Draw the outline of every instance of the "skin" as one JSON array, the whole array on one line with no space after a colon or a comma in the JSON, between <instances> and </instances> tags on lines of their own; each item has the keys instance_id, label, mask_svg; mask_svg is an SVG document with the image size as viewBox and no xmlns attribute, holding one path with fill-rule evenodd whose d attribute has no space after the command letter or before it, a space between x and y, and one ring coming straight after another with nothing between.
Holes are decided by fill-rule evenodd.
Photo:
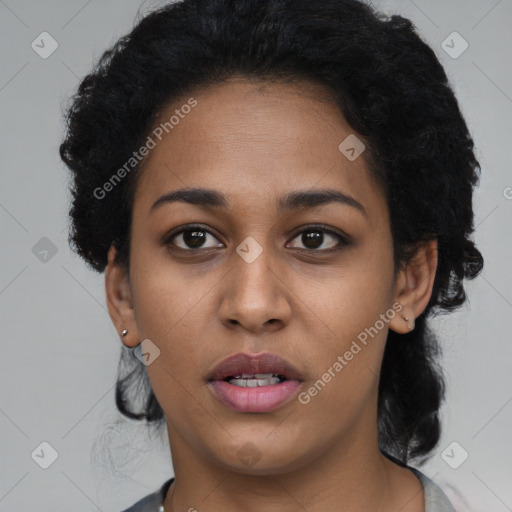
<instances>
[{"instance_id":1,"label":"skin","mask_svg":"<svg viewBox=\"0 0 512 512\"><path fill-rule=\"evenodd\" d=\"M379 372L389 327L400 334L413 328L411 321L423 312L431 295L437 262L436 241L419 246L415 258L399 272L394 271L389 213L384 195L370 173L363 155L350 162L337 147L352 131L326 90L315 84L256 83L239 77L189 94L160 112L165 121L192 96L199 102L147 156L136 190L133 209L130 273L114 263L115 247L110 247L106 278L107 305L116 330L129 329L123 343L132 347L149 338L162 352L147 368L152 388L166 416L176 481L169 490L164 505L166 511L289 511L362 510L424 512L424 498L421 483L411 472L387 460L378 450L377 403ZM404 308L306 405L295 399L269 413L239 413L224 406L207 387L206 376L222 359L239 352L278 354L298 368L304 378L302 390L310 388L350 346L354 339L397 302ZM364 206L365 214L350 205L335 203L278 214L276 201L287 192L329 187L351 196ZM224 208L205 207L181 202L168 203L150 213L151 206L162 194L185 187L206 187L224 193L230 203ZM165 244L171 230L192 223L203 223L210 231L202 249L189 248L180 233ZM352 237L348 245L324 231L324 243L308 249L300 233L319 222ZM260 257L248 264L235 250L250 235L263 248ZM239 458L240 452L249 441L259 459L251 466Z\"/></svg>"}]
</instances>

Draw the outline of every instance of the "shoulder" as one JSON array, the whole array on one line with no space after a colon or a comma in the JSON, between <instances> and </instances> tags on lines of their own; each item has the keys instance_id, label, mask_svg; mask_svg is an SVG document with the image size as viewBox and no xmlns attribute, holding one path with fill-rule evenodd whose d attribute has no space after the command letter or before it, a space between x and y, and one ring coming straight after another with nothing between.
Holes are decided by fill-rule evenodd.
<instances>
[{"instance_id":1,"label":"shoulder","mask_svg":"<svg viewBox=\"0 0 512 512\"><path fill-rule=\"evenodd\" d=\"M168 489L173 482L174 478L167 481L156 491L146 496L138 501L130 507L121 512L158 512L160 506L163 502Z\"/></svg>"},{"instance_id":2,"label":"shoulder","mask_svg":"<svg viewBox=\"0 0 512 512\"><path fill-rule=\"evenodd\" d=\"M425 512L456 512L447 497L438 485L417 469L409 468L418 478L423 485L425 500Z\"/></svg>"}]
</instances>

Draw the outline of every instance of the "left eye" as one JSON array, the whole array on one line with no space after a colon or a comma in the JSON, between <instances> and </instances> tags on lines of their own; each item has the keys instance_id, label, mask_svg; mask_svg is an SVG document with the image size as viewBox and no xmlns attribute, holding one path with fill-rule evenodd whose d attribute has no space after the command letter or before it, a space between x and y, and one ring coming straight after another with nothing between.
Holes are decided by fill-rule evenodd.
<instances>
[{"instance_id":1,"label":"left eye","mask_svg":"<svg viewBox=\"0 0 512 512\"><path fill-rule=\"evenodd\" d=\"M345 238L339 234L322 227L311 227L300 232L293 240L299 239L306 249L317 250L328 250L336 248L338 246L346 244ZM331 242L327 247L322 247L328 239L334 240L334 243ZM292 242L294 248L300 248Z\"/></svg>"}]
</instances>

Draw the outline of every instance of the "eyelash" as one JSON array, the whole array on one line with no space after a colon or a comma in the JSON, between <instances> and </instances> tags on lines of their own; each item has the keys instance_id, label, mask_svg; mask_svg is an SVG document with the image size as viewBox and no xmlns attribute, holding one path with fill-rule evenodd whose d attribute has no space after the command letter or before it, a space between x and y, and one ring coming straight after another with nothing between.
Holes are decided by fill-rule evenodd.
<instances>
[{"instance_id":1,"label":"eyelash","mask_svg":"<svg viewBox=\"0 0 512 512\"><path fill-rule=\"evenodd\" d=\"M317 224L315 225L309 225L300 231L295 232L291 240L306 232L319 231L325 234L330 235L339 240L338 245L329 249L317 249L299 248L299 250L309 252L314 252L329 253L341 250L342 247L352 244L349 235L342 234L323 224ZM178 231L174 231L167 235L164 240L164 245L174 245L171 241L179 235L187 231L193 231L193 230L205 232L213 236L218 239L217 235L204 225L200 224L191 224L181 227ZM201 248L195 249L189 248L185 249L181 247L176 247L177 249L189 252L195 252L211 250L215 248Z\"/></svg>"}]
</instances>

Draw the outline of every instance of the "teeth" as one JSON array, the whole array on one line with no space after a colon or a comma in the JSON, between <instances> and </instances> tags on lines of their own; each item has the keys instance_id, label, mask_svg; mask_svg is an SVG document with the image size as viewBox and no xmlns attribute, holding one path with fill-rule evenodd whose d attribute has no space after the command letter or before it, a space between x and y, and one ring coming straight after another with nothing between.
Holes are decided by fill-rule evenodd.
<instances>
[{"instance_id":1,"label":"teeth","mask_svg":"<svg viewBox=\"0 0 512 512\"><path fill-rule=\"evenodd\" d=\"M242 374L228 380L228 383L242 387L258 387L263 386L274 385L279 383L282 381L278 377L272 374Z\"/></svg>"}]
</instances>

